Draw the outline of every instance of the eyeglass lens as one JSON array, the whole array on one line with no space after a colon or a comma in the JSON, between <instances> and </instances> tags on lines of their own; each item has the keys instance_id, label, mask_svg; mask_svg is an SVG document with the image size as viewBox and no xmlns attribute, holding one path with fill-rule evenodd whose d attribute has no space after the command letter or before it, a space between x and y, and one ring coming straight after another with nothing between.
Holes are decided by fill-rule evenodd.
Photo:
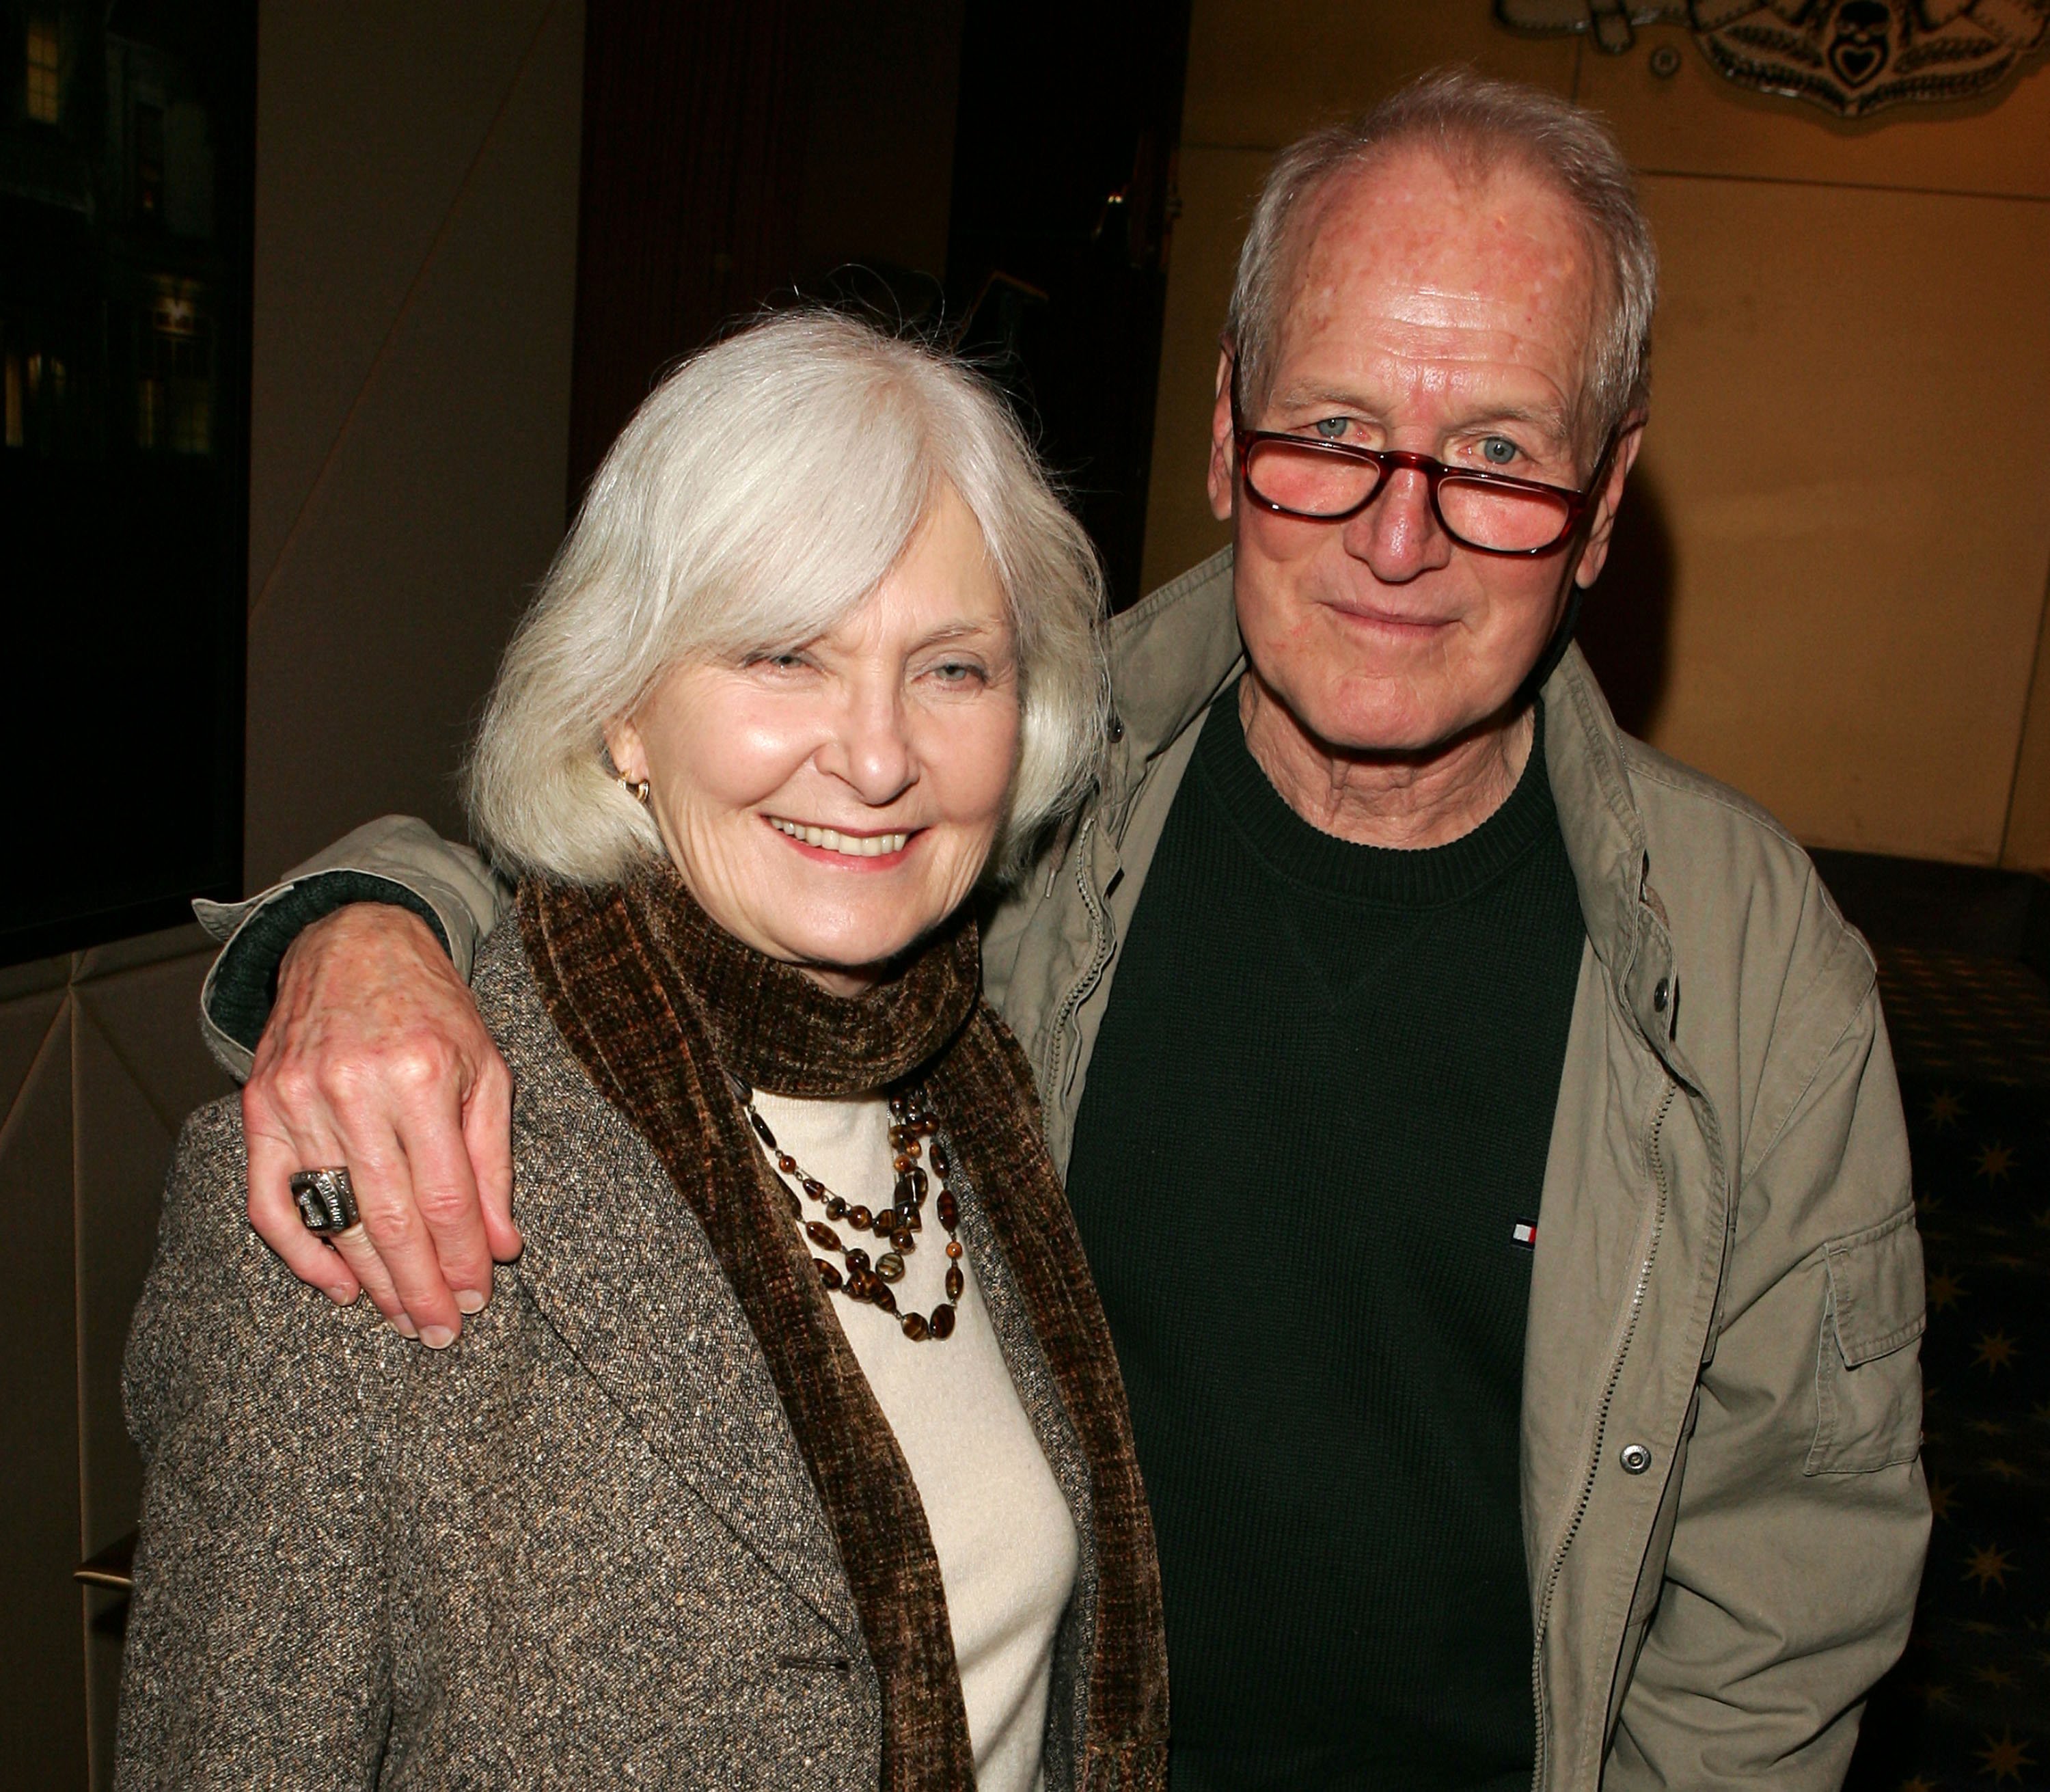
<instances>
[{"instance_id":1,"label":"eyeglass lens","mask_svg":"<svg viewBox=\"0 0 2050 1792\"><path fill-rule=\"evenodd\" d=\"M1343 517L1360 508L1374 494L1385 476L1376 464L1320 451L1316 446L1264 438L1252 443L1246 461L1245 479L1256 498L1286 511L1311 519ZM1515 490L1452 473L1443 477L1438 486L1438 509L1444 526L1455 537L1472 546L1501 551L1529 551L1551 546L1565 533L1573 518L1572 506L1565 496Z\"/></svg>"}]
</instances>

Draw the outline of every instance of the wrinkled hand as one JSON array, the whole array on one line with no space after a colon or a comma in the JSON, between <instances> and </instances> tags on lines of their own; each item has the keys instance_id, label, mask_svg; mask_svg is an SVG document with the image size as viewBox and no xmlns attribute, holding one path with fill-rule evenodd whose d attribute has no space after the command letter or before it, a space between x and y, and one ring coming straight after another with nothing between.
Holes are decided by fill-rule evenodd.
<instances>
[{"instance_id":1,"label":"wrinkled hand","mask_svg":"<svg viewBox=\"0 0 2050 1792\"><path fill-rule=\"evenodd\" d=\"M364 1290L397 1329L439 1349L459 1332L462 1314L481 1310L491 1289L492 1260L516 1257L522 1244L511 1216L510 1076L445 951L419 917L399 906L360 903L310 926L289 948L280 968L276 1003L258 1047L243 1096L251 1224L298 1276L345 1305ZM306 1229L288 1187L296 1170L339 1165L350 1171L361 1223L328 1244Z\"/></svg>"}]
</instances>

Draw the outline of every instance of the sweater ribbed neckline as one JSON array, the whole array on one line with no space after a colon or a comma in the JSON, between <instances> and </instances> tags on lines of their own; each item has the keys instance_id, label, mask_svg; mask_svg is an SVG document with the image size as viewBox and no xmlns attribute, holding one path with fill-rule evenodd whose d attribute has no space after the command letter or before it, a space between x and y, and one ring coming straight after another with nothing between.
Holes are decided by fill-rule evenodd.
<instances>
[{"instance_id":1,"label":"sweater ribbed neckline","mask_svg":"<svg viewBox=\"0 0 2050 1792\"><path fill-rule=\"evenodd\" d=\"M1210 783L1223 811L1263 865L1283 878L1342 900L1378 907L1426 909L1463 900L1490 884L1557 827L1555 807L1545 770L1545 716L1541 700L1534 705L1533 743L1526 765L1509 798L1476 829L1452 842L1424 849L1395 849L1354 843L1325 833L1296 814L1282 798L1245 744L1236 685L1214 703L1198 740L1194 770Z\"/></svg>"}]
</instances>

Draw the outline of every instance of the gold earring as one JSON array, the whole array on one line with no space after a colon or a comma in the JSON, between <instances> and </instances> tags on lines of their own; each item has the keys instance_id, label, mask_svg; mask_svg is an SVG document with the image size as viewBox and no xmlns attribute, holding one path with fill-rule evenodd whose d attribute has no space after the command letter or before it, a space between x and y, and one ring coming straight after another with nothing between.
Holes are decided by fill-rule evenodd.
<instances>
[{"instance_id":1,"label":"gold earring","mask_svg":"<svg viewBox=\"0 0 2050 1792\"><path fill-rule=\"evenodd\" d=\"M637 801L645 806L649 803L650 784L648 779L632 780L622 773L615 773L618 781L631 793Z\"/></svg>"}]
</instances>

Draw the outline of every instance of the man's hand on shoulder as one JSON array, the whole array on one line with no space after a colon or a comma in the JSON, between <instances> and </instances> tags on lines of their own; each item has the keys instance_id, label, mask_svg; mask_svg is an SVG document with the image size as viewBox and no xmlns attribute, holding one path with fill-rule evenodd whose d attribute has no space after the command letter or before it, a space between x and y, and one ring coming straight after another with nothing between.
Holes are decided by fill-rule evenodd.
<instances>
[{"instance_id":1,"label":"man's hand on shoulder","mask_svg":"<svg viewBox=\"0 0 2050 1792\"><path fill-rule=\"evenodd\" d=\"M464 1313L481 1310L491 1290L492 1261L516 1257L521 1241L511 1218L510 1077L466 988L429 927L405 908L367 902L344 908L308 927L286 953L279 968L277 997L243 1094L251 1224L297 1275L345 1305L365 1290L396 1327L438 1348L454 1339ZM304 1227L288 1185L297 1170L337 1166L349 1169L361 1222L329 1247Z\"/></svg>"}]
</instances>

